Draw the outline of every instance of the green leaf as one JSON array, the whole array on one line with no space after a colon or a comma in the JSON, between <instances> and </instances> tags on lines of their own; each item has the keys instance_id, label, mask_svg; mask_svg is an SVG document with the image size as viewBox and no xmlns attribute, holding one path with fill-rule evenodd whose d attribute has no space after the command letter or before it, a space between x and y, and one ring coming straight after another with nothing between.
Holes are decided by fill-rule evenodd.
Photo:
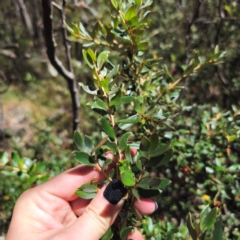
<instances>
[{"instance_id":1,"label":"green leaf","mask_svg":"<svg viewBox=\"0 0 240 240\"><path fill-rule=\"evenodd\" d=\"M75 191L75 195L76 194L80 197L86 199L92 199L97 193L97 186L96 184L92 184L86 183L88 184L83 184L80 188Z\"/></svg>"},{"instance_id":2,"label":"green leaf","mask_svg":"<svg viewBox=\"0 0 240 240\"><path fill-rule=\"evenodd\" d=\"M79 84L83 89L84 91L92 95L97 95L97 89L95 90L91 90L90 91L89 86L84 85L83 83L79 83Z\"/></svg>"},{"instance_id":3,"label":"green leaf","mask_svg":"<svg viewBox=\"0 0 240 240\"><path fill-rule=\"evenodd\" d=\"M214 226L213 236L213 240L224 240L223 233L223 229L222 220L220 216L215 223Z\"/></svg>"},{"instance_id":4,"label":"green leaf","mask_svg":"<svg viewBox=\"0 0 240 240\"><path fill-rule=\"evenodd\" d=\"M122 182L125 186L129 186L130 187L135 185L135 176L131 169L130 164L131 163L129 163L125 160L124 160L119 167L119 169L121 177Z\"/></svg>"},{"instance_id":5,"label":"green leaf","mask_svg":"<svg viewBox=\"0 0 240 240\"><path fill-rule=\"evenodd\" d=\"M103 128L104 131L110 138L115 139L116 137L115 132L111 125L110 124L107 120L106 118L102 118L101 121Z\"/></svg>"},{"instance_id":6,"label":"green leaf","mask_svg":"<svg viewBox=\"0 0 240 240\"><path fill-rule=\"evenodd\" d=\"M197 240L197 232L195 228L193 226L191 213L189 211L187 219L187 226L189 233L191 236L193 240Z\"/></svg>"},{"instance_id":7,"label":"green leaf","mask_svg":"<svg viewBox=\"0 0 240 240\"><path fill-rule=\"evenodd\" d=\"M95 109L101 109L107 111L108 111L108 107L106 103L100 99L98 97L95 102L92 104L92 108Z\"/></svg>"},{"instance_id":8,"label":"green leaf","mask_svg":"<svg viewBox=\"0 0 240 240\"><path fill-rule=\"evenodd\" d=\"M122 94L120 89L115 95L115 96L112 97L110 101L110 104L108 105L113 106L115 105L120 101L121 97Z\"/></svg>"},{"instance_id":9,"label":"green leaf","mask_svg":"<svg viewBox=\"0 0 240 240\"><path fill-rule=\"evenodd\" d=\"M142 0L134 0L134 1L136 5L140 5L142 2Z\"/></svg>"},{"instance_id":10,"label":"green leaf","mask_svg":"<svg viewBox=\"0 0 240 240\"><path fill-rule=\"evenodd\" d=\"M210 209L209 205L208 205L201 211L200 216L201 219L207 215L209 213Z\"/></svg>"},{"instance_id":11,"label":"green leaf","mask_svg":"<svg viewBox=\"0 0 240 240\"><path fill-rule=\"evenodd\" d=\"M137 189L133 188L132 187L132 192L133 196L139 200L140 198L140 196Z\"/></svg>"},{"instance_id":12,"label":"green leaf","mask_svg":"<svg viewBox=\"0 0 240 240\"><path fill-rule=\"evenodd\" d=\"M125 119L118 120L117 123L121 123L125 124L132 123L137 123L141 122L141 119L137 118L137 115L134 115L130 117Z\"/></svg>"},{"instance_id":13,"label":"green leaf","mask_svg":"<svg viewBox=\"0 0 240 240\"><path fill-rule=\"evenodd\" d=\"M12 153L12 158L13 164L14 166L20 168L18 169L22 170L23 166L24 163L22 158L20 158L20 156L15 152Z\"/></svg>"},{"instance_id":14,"label":"green leaf","mask_svg":"<svg viewBox=\"0 0 240 240\"><path fill-rule=\"evenodd\" d=\"M149 6L153 3L153 0L148 0L144 1L145 4L140 8L143 9Z\"/></svg>"},{"instance_id":15,"label":"green leaf","mask_svg":"<svg viewBox=\"0 0 240 240\"><path fill-rule=\"evenodd\" d=\"M94 66L92 59L91 58L91 57L87 51L88 50L83 49L82 54L83 52L83 56L85 61L92 70Z\"/></svg>"},{"instance_id":16,"label":"green leaf","mask_svg":"<svg viewBox=\"0 0 240 240\"><path fill-rule=\"evenodd\" d=\"M144 177L146 178L142 178L138 184L139 189L140 188L147 189L159 189L159 186L161 182L161 179L157 177Z\"/></svg>"},{"instance_id":17,"label":"green leaf","mask_svg":"<svg viewBox=\"0 0 240 240\"><path fill-rule=\"evenodd\" d=\"M107 74L106 78L109 78L110 79L118 74L119 66L120 65L115 65L117 66L114 66L112 70Z\"/></svg>"},{"instance_id":18,"label":"green leaf","mask_svg":"<svg viewBox=\"0 0 240 240\"><path fill-rule=\"evenodd\" d=\"M7 164L9 160L8 155L9 154L5 151L4 151L0 153L0 162L3 166Z\"/></svg>"},{"instance_id":19,"label":"green leaf","mask_svg":"<svg viewBox=\"0 0 240 240\"><path fill-rule=\"evenodd\" d=\"M149 139L147 137L143 136L141 140L140 146L140 150L146 152L148 152L151 146Z\"/></svg>"},{"instance_id":20,"label":"green leaf","mask_svg":"<svg viewBox=\"0 0 240 240\"><path fill-rule=\"evenodd\" d=\"M127 143L130 136L133 135L132 132L125 132L127 133L123 134L119 141L119 147L121 151L125 150L127 147L128 146Z\"/></svg>"},{"instance_id":21,"label":"green leaf","mask_svg":"<svg viewBox=\"0 0 240 240\"><path fill-rule=\"evenodd\" d=\"M36 182L37 178L38 180L37 176L30 176L28 179L28 183L30 184L34 184L32 183Z\"/></svg>"},{"instance_id":22,"label":"green leaf","mask_svg":"<svg viewBox=\"0 0 240 240\"><path fill-rule=\"evenodd\" d=\"M208 214L204 215L204 216L201 221L200 223L200 227L203 232L206 229L210 229L214 224L216 220L217 214L217 209L216 207L212 209Z\"/></svg>"},{"instance_id":23,"label":"green leaf","mask_svg":"<svg viewBox=\"0 0 240 240\"><path fill-rule=\"evenodd\" d=\"M178 232L178 228L175 227L175 228L170 229L167 233L166 240L174 240L174 233L177 233Z\"/></svg>"},{"instance_id":24,"label":"green leaf","mask_svg":"<svg viewBox=\"0 0 240 240\"><path fill-rule=\"evenodd\" d=\"M111 2L114 7L114 8L118 10L118 1L116 0L111 0Z\"/></svg>"},{"instance_id":25,"label":"green leaf","mask_svg":"<svg viewBox=\"0 0 240 240\"><path fill-rule=\"evenodd\" d=\"M101 239L102 240L111 240L114 234L113 227L110 227L107 231L103 236Z\"/></svg>"},{"instance_id":26,"label":"green leaf","mask_svg":"<svg viewBox=\"0 0 240 240\"><path fill-rule=\"evenodd\" d=\"M159 167L163 165L164 165L170 161L173 155L173 150L171 149L169 149L166 153L162 159L160 158L162 157L157 156L159 157L150 158L148 165L148 166L153 167Z\"/></svg>"},{"instance_id":27,"label":"green leaf","mask_svg":"<svg viewBox=\"0 0 240 240\"><path fill-rule=\"evenodd\" d=\"M168 144L163 147L157 147L154 151L150 153L150 157L153 158L151 157L156 157L161 155L165 153L169 148L170 147L170 143Z\"/></svg>"},{"instance_id":28,"label":"green leaf","mask_svg":"<svg viewBox=\"0 0 240 240\"><path fill-rule=\"evenodd\" d=\"M170 181L172 180L170 180L166 178L161 178L161 182L159 186L159 189L163 189L165 187L172 182Z\"/></svg>"},{"instance_id":29,"label":"green leaf","mask_svg":"<svg viewBox=\"0 0 240 240\"><path fill-rule=\"evenodd\" d=\"M139 188L148 189L146 190L150 189L155 190L163 188L171 182L170 180L165 178L151 177L146 177L142 178L138 184L138 185Z\"/></svg>"},{"instance_id":30,"label":"green leaf","mask_svg":"<svg viewBox=\"0 0 240 240\"><path fill-rule=\"evenodd\" d=\"M80 22L79 26L82 34L87 37L91 39L91 36L89 34L86 30L82 23Z\"/></svg>"},{"instance_id":31,"label":"green leaf","mask_svg":"<svg viewBox=\"0 0 240 240\"><path fill-rule=\"evenodd\" d=\"M140 196L140 197L145 198L149 198L154 197L159 195L160 191L158 190L150 190L150 189L148 190L140 188L138 188L138 192Z\"/></svg>"},{"instance_id":32,"label":"green leaf","mask_svg":"<svg viewBox=\"0 0 240 240\"><path fill-rule=\"evenodd\" d=\"M85 151L89 153L91 152L94 147L92 140L86 135L84 139L85 147Z\"/></svg>"},{"instance_id":33,"label":"green leaf","mask_svg":"<svg viewBox=\"0 0 240 240\"><path fill-rule=\"evenodd\" d=\"M74 141L76 145L79 150L84 151L85 147L85 145L82 137L78 131L75 131L74 134Z\"/></svg>"},{"instance_id":34,"label":"green leaf","mask_svg":"<svg viewBox=\"0 0 240 240\"><path fill-rule=\"evenodd\" d=\"M147 41L143 41L137 44L138 51L143 51L147 49L149 44Z\"/></svg>"},{"instance_id":35,"label":"green leaf","mask_svg":"<svg viewBox=\"0 0 240 240\"><path fill-rule=\"evenodd\" d=\"M88 166L95 166L94 160L93 160L91 156L84 152L80 152L78 151L76 152L75 153L75 159L79 162Z\"/></svg>"},{"instance_id":36,"label":"green leaf","mask_svg":"<svg viewBox=\"0 0 240 240\"><path fill-rule=\"evenodd\" d=\"M122 104L128 104L132 102L132 100L133 102L135 98L132 96L126 96L122 97L119 103Z\"/></svg>"},{"instance_id":37,"label":"green leaf","mask_svg":"<svg viewBox=\"0 0 240 240\"><path fill-rule=\"evenodd\" d=\"M109 53L111 52L108 51L104 51L100 53L97 59L97 66L99 70L102 68L103 64L107 61Z\"/></svg>"},{"instance_id":38,"label":"green leaf","mask_svg":"<svg viewBox=\"0 0 240 240\"><path fill-rule=\"evenodd\" d=\"M105 146L107 146L112 152L114 155L117 151L117 147L115 143L108 140L105 144Z\"/></svg>"},{"instance_id":39,"label":"green leaf","mask_svg":"<svg viewBox=\"0 0 240 240\"><path fill-rule=\"evenodd\" d=\"M91 58L93 62L96 62L97 61L96 56L92 49L88 48L87 51Z\"/></svg>"},{"instance_id":40,"label":"green leaf","mask_svg":"<svg viewBox=\"0 0 240 240\"><path fill-rule=\"evenodd\" d=\"M132 163L132 156L130 150L130 146L127 146L125 153L125 156L126 160L130 163Z\"/></svg>"},{"instance_id":41,"label":"green leaf","mask_svg":"<svg viewBox=\"0 0 240 240\"><path fill-rule=\"evenodd\" d=\"M129 234L133 229L134 228L130 226L128 227L127 227L121 230L120 235L120 239L126 239Z\"/></svg>"},{"instance_id":42,"label":"green leaf","mask_svg":"<svg viewBox=\"0 0 240 240\"><path fill-rule=\"evenodd\" d=\"M127 11L124 17L126 21L128 21L137 15L136 10L134 5L132 5Z\"/></svg>"},{"instance_id":43,"label":"green leaf","mask_svg":"<svg viewBox=\"0 0 240 240\"><path fill-rule=\"evenodd\" d=\"M165 64L164 66L165 72L168 77L173 81L171 82L175 82L175 79L174 78L169 71L167 66Z\"/></svg>"},{"instance_id":44,"label":"green leaf","mask_svg":"<svg viewBox=\"0 0 240 240\"><path fill-rule=\"evenodd\" d=\"M109 159L105 161L102 167L103 171L105 171L107 169L108 165L109 165L114 162L112 161L114 160Z\"/></svg>"},{"instance_id":45,"label":"green leaf","mask_svg":"<svg viewBox=\"0 0 240 240\"><path fill-rule=\"evenodd\" d=\"M69 25L65 23L65 25L68 31L74 36L74 31Z\"/></svg>"},{"instance_id":46,"label":"green leaf","mask_svg":"<svg viewBox=\"0 0 240 240\"><path fill-rule=\"evenodd\" d=\"M157 134L156 133L152 134L149 138L150 143L150 147L149 152L150 152L154 151L159 144L159 138Z\"/></svg>"}]
</instances>

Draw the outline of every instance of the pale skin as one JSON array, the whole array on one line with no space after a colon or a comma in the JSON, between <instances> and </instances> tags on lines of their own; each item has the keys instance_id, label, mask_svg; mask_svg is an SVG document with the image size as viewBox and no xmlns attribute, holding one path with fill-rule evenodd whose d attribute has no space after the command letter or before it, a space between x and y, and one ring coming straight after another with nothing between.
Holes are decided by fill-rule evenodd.
<instances>
[{"instance_id":1,"label":"pale skin","mask_svg":"<svg viewBox=\"0 0 240 240\"><path fill-rule=\"evenodd\" d=\"M83 200L73 193L78 187L85 183L89 183L93 180L98 182L106 178L103 174L95 168L82 165L66 171L60 174L48 181L23 193L17 201L15 206L11 223L6 238L8 240L57 240L64 240L68 239L75 240L83 239L94 240L99 240L114 222L125 201L121 199L118 204L112 205L104 198L103 193L106 187L102 187L93 200ZM155 204L153 200L149 199L141 199L141 201L135 201L134 205L140 213L151 214L155 209ZM136 229L133 233L130 233L127 239L139 240L143 240L144 236Z\"/></svg>"}]
</instances>

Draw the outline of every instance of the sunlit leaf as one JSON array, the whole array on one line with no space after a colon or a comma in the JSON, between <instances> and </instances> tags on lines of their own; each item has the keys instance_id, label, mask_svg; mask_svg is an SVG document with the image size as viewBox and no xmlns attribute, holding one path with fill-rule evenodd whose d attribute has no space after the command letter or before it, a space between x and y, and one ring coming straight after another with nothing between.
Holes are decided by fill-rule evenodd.
<instances>
[{"instance_id":1,"label":"sunlit leaf","mask_svg":"<svg viewBox=\"0 0 240 240\"><path fill-rule=\"evenodd\" d=\"M104 51L100 53L97 59L97 66L99 70L102 68L103 64L107 61L109 53L111 52L108 51Z\"/></svg>"},{"instance_id":2,"label":"sunlit leaf","mask_svg":"<svg viewBox=\"0 0 240 240\"><path fill-rule=\"evenodd\" d=\"M87 51L93 62L96 62L97 61L96 56L92 49L88 48Z\"/></svg>"},{"instance_id":3,"label":"sunlit leaf","mask_svg":"<svg viewBox=\"0 0 240 240\"><path fill-rule=\"evenodd\" d=\"M118 10L118 0L111 0L111 2L114 7L114 8Z\"/></svg>"},{"instance_id":4,"label":"sunlit leaf","mask_svg":"<svg viewBox=\"0 0 240 240\"><path fill-rule=\"evenodd\" d=\"M4 151L0 153L0 163L3 165L7 164L9 160L8 155L9 154L5 151Z\"/></svg>"},{"instance_id":5,"label":"sunlit leaf","mask_svg":"<svg viewBox=\"0 0 240 240\"><path fill-rule=\"evenodd\" d=\"M124 161L123 162L121 166L119 166L119 169L122 182L125 186L134 186L135 184L135 176L131 169L130 165L126 160Z\"/></svg>"},{"instance_id":6,"label":"sunlit leaf","mask_svg":"<svg viewBox=\"0 0 240 240\"><path fill-rule=\"evenodd\" d=\"M212 209L208 214L204 215L202 219L201 218L200 227L202 230L209 229L213 226L216 220L217 214L217 209L216 207Z\"/></svg>"}]
</instances>

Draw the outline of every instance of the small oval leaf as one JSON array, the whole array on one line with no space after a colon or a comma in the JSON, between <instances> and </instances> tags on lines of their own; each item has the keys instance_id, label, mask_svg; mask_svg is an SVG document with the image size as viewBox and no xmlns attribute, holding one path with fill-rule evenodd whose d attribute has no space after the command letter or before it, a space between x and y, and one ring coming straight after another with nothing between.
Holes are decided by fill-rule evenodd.
<instances>
[{"instance_id":1,"label":"small oval leaf","mask_svg":"<svg viewBox=\"0 0 240 240\"><path fill-rule=\"evenodd\" d=\"M95 164L91 156L84 152L75 152L75 159L79 162L88 166L95 166Z\"/></svg>"},{"instance_id":2,"label":"small oval leaf","mask_svg":"<svg viewBox=\"0 0 240 240\"><path fill-rule=\"evenodd\" d=\"M200 227L203 232L206 229L210 229L214 224L216 220L217 214L217 209L216 207L212 209L208 214L203 217L200 223Z\"/></svg>"},{"instance_id":3,"label":"small oval leaf","mask_svg":"<svg viewBox=\"0 0 240 240\"><path fill-rule=\"evenodd\" d=\"M78 149L82 151L84 150L85 146L84 142L82 137L78 131L75 131L74 134L74 141Z\"/></svg>"},{"instance_id":4,"label":"small oval leaf","mask_svg":"<svg viewBox=\"0 0 240 240\"><path fill-rule=\"evenodd\" d=\"M150 157L155 157L159 156L163 154L169 149L170 145L170 143L162 147L157 147L154 151L150 153Z\"/></svg>"},{"instance_id":5,"label":"small oval leaf","mask_svg":"<svg viewBox=\"0 0 240 240\"><path fill-rule=\"evenodd\" d=\"M132 134L132 132L125 132L127 133L123 134L119 141L119 146L121 151L125 150L126 149L128 145L127 144L129 138Z\"/></svg>"},{"instance_id":6,"label":"small oval leaf","mask_svg":"<svg viewBox=\"0 0 240 240\"><path fill-rule=\"evenodd\" d=\"M106 118L102 118L101 121L103 128L104 131L110 138L115 139L116 137L115 132L111 125L110 124L107 120Z\"/></svg>"}]
</instances>

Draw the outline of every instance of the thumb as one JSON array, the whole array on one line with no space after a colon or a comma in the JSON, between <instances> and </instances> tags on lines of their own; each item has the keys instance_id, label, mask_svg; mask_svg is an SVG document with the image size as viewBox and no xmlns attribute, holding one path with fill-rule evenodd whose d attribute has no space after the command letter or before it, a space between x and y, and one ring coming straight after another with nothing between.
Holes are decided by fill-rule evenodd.
<instances>
[{"instance_id":1,"label":"thumb","mask_svg":"<svg viewBox=\"0 0 240 240\"><path fill-rule=\"evenodd\" d=\"M64 231L68 237L68 238L73 240L78 239L99 240L105 233L115 220L122 207L125 201L121 199L117 204L113 205L104 197L104 193L106 186L100 190L91 202L86 208L83 214L71 225L66 229Z\"/></svg>"}]
</instances>

